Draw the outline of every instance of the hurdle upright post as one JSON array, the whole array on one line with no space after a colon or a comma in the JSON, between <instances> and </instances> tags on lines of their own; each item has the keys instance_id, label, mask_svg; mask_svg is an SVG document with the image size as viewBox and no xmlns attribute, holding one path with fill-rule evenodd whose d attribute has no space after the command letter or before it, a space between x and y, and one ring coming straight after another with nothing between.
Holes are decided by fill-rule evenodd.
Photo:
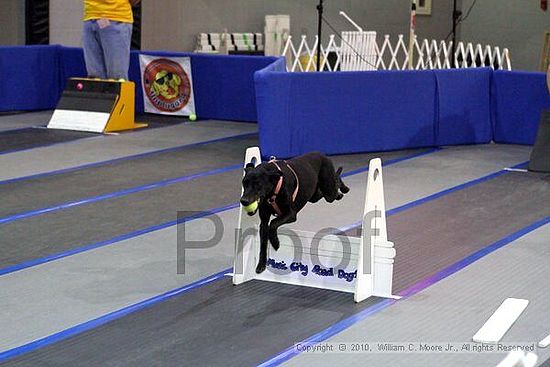
<instances>
[{"instance_id":1,"label":"hurdle upright post","mask_svg":"<svg viewBox=\"0 0 550 367\"><path fill-rule=\"evenodd\" d=\"M392 295L393 265L396 254L393 242L388 241L386 221L386 213L382 169L382 162L379 157L370 161L369 166L365 204L362 225L362 243L357 266L357 278L355 296L355 301L359 302L371 296L399 299Z\"/></svg>"},{"instance_id":2,"label":"hurdle upright post","mask_svg":"<svg viewBox=\"0 0 550 367\"><path fill-rule=\"evenodd\" d=\"M410 70L414 69L414 48L416 29L416 8L417 10L416 0L412 0L411 8L410 29L409 41L408 54L408 67Z\"/></svg>"},{"instance_id":3,"label":"hurdle upright post","mask_svg":"<svg viewBox=\"0 0 550 367\"><path fill-rule=\"evenodd\" d=\"M318 14L318 34L317 55L316 66L318 72L322 71L321 68L321 56L322 34L322 27L323 15L324 9L323 0L319 0L319 5L317 6Z\"/></svg>"}]
</instances>

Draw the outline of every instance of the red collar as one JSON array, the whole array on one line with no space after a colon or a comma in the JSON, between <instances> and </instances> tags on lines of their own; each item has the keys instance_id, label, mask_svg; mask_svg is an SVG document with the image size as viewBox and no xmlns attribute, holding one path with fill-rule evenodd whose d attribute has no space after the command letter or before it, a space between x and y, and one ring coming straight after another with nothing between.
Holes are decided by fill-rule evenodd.
<instances>
[{"instance_id":1,"label":"red collar","mask_svg":"<svg viewBox=\"0 0 550 367\"><path fill-rule=\"evenodd\" d=\"M277 164L276 160L272 159L272 160L268 162L275 165L279 172L281 172L281 175L278 181L272 196L268 199L268 203L272 206L277 215L280 216L282 213L279 207L276 202L276 198L280 191L282 187L284 178L283 177L281 167ZM299 180L297 175L293 168L285 161L283 161L292 172L296 179L296 187L293 194L292 198L292 202L294 202L297 196L299 188Z\"/></svg>"}]
</instances>

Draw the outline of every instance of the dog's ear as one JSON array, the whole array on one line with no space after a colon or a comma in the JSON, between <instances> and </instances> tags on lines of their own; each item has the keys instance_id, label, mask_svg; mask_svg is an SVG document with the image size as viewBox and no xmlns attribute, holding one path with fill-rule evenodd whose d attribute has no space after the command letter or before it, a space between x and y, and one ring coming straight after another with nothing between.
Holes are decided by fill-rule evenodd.
<instances>
[{"instance_id":1,"label":"dog's ear","mask_svg":"<svg viewBox=\"0 0 550 367\"><path fill-rule=\"evenodd\" d=\"M245 172L249 172L251 170L255 168L255 167L254 163L250 162L251 163L247 163L244 169Z\"/></svg>"},{"instance_id":2,"label":"dog's ear","mask_svg":"<svg viewBox=\"0 0 550 367\"><path fill-rule=\"evenodd\" d=\"M339 167L337 171L336 170L336 175L339 177L341 174L343 170L343 167Z\"/></svg>"}]
</instances>

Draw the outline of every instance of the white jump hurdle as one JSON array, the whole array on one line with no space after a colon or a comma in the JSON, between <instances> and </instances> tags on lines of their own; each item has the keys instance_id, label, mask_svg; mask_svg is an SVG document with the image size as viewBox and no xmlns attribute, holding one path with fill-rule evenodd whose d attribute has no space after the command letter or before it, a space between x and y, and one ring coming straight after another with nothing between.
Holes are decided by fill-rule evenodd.
<instances>
[{"instance_id":1,"label":"white jump hurdle","mask_svg":"<svg viewBox=\"0 0 550 367\"><path fill-rule=\"evenodd\" d=\"M259 216L248 216L241 206L235 241L235 252L233 284L238 285L253 279L353 293L355 302L360 302L371 296L390 298L400 298L392 295L393 264L396 253L393 243L387 240L386 220L381 159L372 159L369 165L366 198L363 217L362 234L360 238L336 235L328 232L317 233L279 229L280 248L277 252L268 244L268 262L266 270L261 274L256 274L255 270L258 260L260 243L259 232ZM262 163L259 147L246 149L245 164L252 162L256 165Z\"/></svg>"}]
</instances>

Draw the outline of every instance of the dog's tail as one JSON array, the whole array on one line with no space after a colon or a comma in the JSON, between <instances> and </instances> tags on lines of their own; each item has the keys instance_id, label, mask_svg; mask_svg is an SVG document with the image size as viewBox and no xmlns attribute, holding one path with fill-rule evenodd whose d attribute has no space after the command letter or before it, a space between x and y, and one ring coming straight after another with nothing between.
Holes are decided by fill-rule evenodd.
<instances>
[{"instance_id":1,"label":"dog's tail","mask_svg":"<svg viewBox=\"0 0 550 367\"><path fill-rule=\"evenodd\" d=\"M343 170L343 167L339 167L336 172L337 179L339 184L339 188L341 192L345 194L349 192L350 190L344 183L341 178L341 174Z\"/></svg>"}]
</instances>

